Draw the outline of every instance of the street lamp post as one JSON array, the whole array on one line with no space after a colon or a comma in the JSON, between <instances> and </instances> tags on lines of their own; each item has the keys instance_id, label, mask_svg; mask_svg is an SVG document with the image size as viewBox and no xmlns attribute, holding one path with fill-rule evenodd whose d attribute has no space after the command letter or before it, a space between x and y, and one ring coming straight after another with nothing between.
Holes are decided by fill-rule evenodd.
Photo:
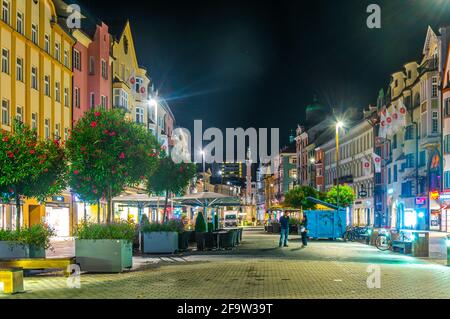
<instances>
[{"instance_id":1,"label":"street lamp post","mask_svg":"<svg viewBox=\"0 0 450 319\"><path fill-rule=\"evenodd\" d=\"M205 164L205 153L203 149L201 152L202 156L203 172L203 191L206 192L206 181L205 166L206 162Z\"/></svg>"},{"instance_id":2,"label":"street lamp post","mask_svg":"<svg viewBox=\"0 0 450 319\"><path fill-rule=\"evenodd\" d=\"M339 211L340 199L340 184L339 180L340 176L339 167L339 129L343 127L343 123L339 121L339 122L336 123L336 170L337 198L337 206Z\"/></svg>"}]
</instances>

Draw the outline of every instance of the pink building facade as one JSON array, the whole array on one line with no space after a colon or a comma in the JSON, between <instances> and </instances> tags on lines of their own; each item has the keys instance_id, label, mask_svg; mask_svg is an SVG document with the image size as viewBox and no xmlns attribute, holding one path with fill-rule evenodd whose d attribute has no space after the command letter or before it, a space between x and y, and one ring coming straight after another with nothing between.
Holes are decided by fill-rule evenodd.
<instances>
[{"instance_id":1,"label":"pink building facade","mask_svg":"<svg viewBox=\"0 0 450 319\"><path fill-rule=\"evenodd\" d=\"M74 45L73 60L73 120L75 124L83 115L87 111L92 108L100 107L104 109L111 109L112 91L110 48L110 33L107 25L101 22L88 30L77 30L72 33L78 42Z\"/></svg>"}]
</instances>

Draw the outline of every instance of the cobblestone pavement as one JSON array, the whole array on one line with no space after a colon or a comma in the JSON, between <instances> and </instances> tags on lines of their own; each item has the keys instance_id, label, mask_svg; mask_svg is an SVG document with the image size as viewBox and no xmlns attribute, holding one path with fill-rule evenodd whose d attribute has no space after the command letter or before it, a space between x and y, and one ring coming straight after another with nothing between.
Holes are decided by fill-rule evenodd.
<instances>
[{"instance_id":1,"label":"cobblestone pavement","mask_svg":"<svg viewBox=\"0 0 450 319\"><path fill-rule=\"evenodd\" d=\"M59 274L43 274L24 278L26 293L10 296L0 295L0 298L84 298L91 299L114 298L151 298L202 299L215 298L226 299L249 298L404 298L450 298L450 269L442 264L423 259L419 259L389 252L382 252L373 247L357 243L318 241L311 241L307 248L301 249L298 236L292 236L289 247L277 248L278 236L265 234L260 230L245 231L242 245L236 250L223 252L193 253L169 256L135 257L134 262L135 266L133 270L122 274L81 274L81 289L71 289L67 287L67 279ZM379 267L381 276L381 288L368 288L367 281L369 274L368 267Z\"/></svg>"}]
</instances>

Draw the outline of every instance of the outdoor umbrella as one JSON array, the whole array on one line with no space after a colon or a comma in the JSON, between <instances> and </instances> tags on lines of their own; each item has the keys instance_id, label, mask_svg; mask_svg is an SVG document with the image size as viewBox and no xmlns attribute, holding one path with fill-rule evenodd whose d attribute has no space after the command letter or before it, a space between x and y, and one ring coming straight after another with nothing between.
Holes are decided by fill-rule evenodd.
<instances>
[{"instance_id":1,"label":"outdoor umbrella","mask_svg":"<svg viewBox=\"0 0 450 319\"><path fill-rule=\"evenodd\" d=\"M199 193L191 194L181 197L177 197L173 199L174 202L182 205L197 206L202 206L205 214L205 218L207 218L207 208L210 208L224 206L240 206L241 204L239 198L235 196L231 196L225 195L219 193L211 192L201 192ZM214 210L213 212L212 220L214 221Z\"/></svg>"}]
</instances>

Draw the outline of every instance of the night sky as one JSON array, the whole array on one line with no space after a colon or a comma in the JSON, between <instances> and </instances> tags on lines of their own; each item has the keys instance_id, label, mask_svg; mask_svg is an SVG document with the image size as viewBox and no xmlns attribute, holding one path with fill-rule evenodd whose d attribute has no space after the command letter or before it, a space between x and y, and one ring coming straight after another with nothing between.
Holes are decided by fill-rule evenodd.
<instances>
[{"instance_id":1,"label":"night sky","mask_svg":"<svg viewBox=\"0 0 450 319\"><path fill-rule=\"evenodd\" d=\"M393 0L381 1L319 0L311 1L201 0L183 1L161 0L140 1L80 0L83 12L106 20L129 17L131 24L139 63L147 68L156 86L169 103L176 117L178 126L192 128L194 119L202 119L206 127L279 127L282 135L280 144L285 144L290 130L303 123L305 106L311 102L315 93L324 105L330 108L365 107L370 103L375 104L379 89L388 87L390 73L401 69L404 63L420 59L428 24L436 31L439 26L450 25L450 0ZM372 3L380 4L382 12L382 29L368 29L366 7Z\"/></svg>"}]
</instances>

